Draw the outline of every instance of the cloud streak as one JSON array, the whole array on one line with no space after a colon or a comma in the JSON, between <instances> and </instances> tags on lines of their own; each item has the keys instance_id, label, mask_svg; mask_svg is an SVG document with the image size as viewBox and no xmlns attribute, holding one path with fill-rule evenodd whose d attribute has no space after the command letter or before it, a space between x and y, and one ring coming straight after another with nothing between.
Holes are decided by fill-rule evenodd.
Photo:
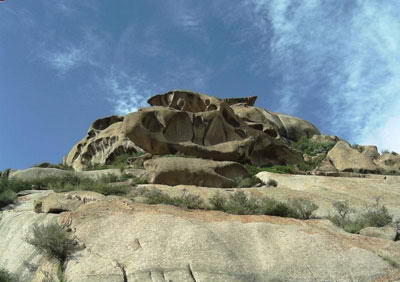
<instances>
[{"instance_id":1,"label":"cloud streak","mask_svg":"<svg viewBox=\"0 0 400 282\"><path fill-rule=\"evenodd\" d=\"M111 94L111 97L108 98L109 102L113 104L115 110L118 115L125 115L131 112L137 111L139 107L144 107L148 106L147 100L154 92L154 87L147 81L146 77L142 74L129 75L122 71L116 70L112 70L109 76L105 80L105 85L107 92Z\"/></svg>"},{"instance_id":2,"label":"cloud streak","mask_svg":"<svg viewBox=\"0 0 400 282\"><path fill-rule=\"evenodd\" d=\"M384 148L400 151L400 138L393 135L400 130L400 18L397 13L400 9L400 3L396 1L379 2L371 0L339 1L324 1L320 0L300 1L278 0L252 0L247 3L252 7L257 19L254 23L254 27L261 36L260 45L268 44L268 50L271 54L271 66L282 78L281 86L279 90L281 111L296 113L307 108L312 100L324 105L324 121L334 134L340 135L358 143L372 143ZM267 31L272 31L272 35Z\"/></svg>"}]
</instances>

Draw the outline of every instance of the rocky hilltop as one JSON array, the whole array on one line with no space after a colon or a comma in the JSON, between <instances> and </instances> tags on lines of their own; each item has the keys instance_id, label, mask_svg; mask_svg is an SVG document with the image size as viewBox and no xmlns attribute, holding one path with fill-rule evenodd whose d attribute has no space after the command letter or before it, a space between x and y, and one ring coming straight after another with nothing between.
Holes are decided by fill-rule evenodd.
<instances>
[{"instance_id":1,"label":"rocky hilltop","mask_svg":"<svg viewBox=\"0 0 400 282\"><path fill-rule=\"evenodd\" d=\"M352 145L336 136L323 135L313 124L296 117L273 112L254 106L257 97L231 98L222 99L198 93L177 90L151 97L148 101L150 106L124 116L112 116L95 120L82 140L74 145L61 164L42 163L24 170L6 170L0 174L0 281L31 281L110 282L115 281L159 282L335 281L400 281L400 156L394 152L379 153L376 146Z\"/></svg>"}]
</instances>

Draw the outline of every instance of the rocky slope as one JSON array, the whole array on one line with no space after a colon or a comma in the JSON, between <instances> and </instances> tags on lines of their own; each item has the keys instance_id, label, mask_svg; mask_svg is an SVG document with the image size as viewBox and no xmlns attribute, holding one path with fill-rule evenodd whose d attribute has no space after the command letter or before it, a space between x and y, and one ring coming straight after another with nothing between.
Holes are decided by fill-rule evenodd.
<instances>
[{"instance_id":1,"label":"rocky slope","mask_svg":"<svg viewBox=\"0 0 400 282\"><path fill-rule=\"evenodd\" d=\"M400 260L400 243L384 239L346 233L326 220L299 220L267 216L249 216L230 215L215 211L188 211L165 205L151 206L132 202L128 200L109 196L88 201L72 211L59 214L37 213L33 211L34 200L48 192L20 197L21 204L15 208L3 212L0 227L2 238L0 245L1 256L0 263L10 270L20 274L24 281L43 281L44 277L56 276L56 264L39 255L34 249L23 240L33 223L55 220L70 230L83 249L79 251L66 263L65 276L68 280L76 282L85 281L138 281L142 282L167 281L181 282L192 281L350 281L395 281L400 278L400 271L389 264L383 257L393 260Z\"/></svg>"},{"instance_id":2,"label":"rocky slope","mask_svg":"<svg viewBox=\"0 0 400 282\"><path fill-rule=\"evenodd\" d=\"M64 164L74 169L35 167L23 170L6 170L0 174L0 196L2 187L8 183L29 183L27 191L20 191L18 201L0 211L0 266L17 275L20 281L48 282L59 281L58 272L62 270L65 280L70 282L135 281L139 282L282 281L400 281L400 233L395 221L400 218L400 174L400 156L393 152L379 153L375 146L353 146L337 137L324 135L312 124L298 118L255 107L256 97L222 99L188 91L173 91L151 97L148 102L152 106L124 116L113 116L96 120L90 127L86 136L73 147L64 160ZM181 208L163 204L151 205L141 191L161 197L163 193L171 198L192 195L191 201L203 200L207 207L212 207L211 198L218 195L227 199L239 191L251 199L273 199L286 204L296 198L308 199L317 205L313 219L306 220L266 215L236 215L214 210ZM40 253L25 240L32 235L32 228L35 224L46 225L56 223L73 238L79 248L63 264ZM346 201L354 211L354 216L374 204L377 198L394 220L382 227L371 226L364 228L357 234L348 233L327 219L334 211L336 201ZM45 186L36 184L47 180L62 179L54 185L73 180L68 186L56 187L69 192L56 193ZM263 171L251 176L251 170L259 171L274 165L284 165L284 169L298 174L281 174ZM86 170L101 165L110 165L122 155L129 157L123 160L123 167L98 170ZM98 188L102 195L92 188L105 178L119 181ZM124 196L109 195L112 187L125 187L116 194ZM86 181L85 191L80 190L79 181Z\"/></svg>"}]
</instances>

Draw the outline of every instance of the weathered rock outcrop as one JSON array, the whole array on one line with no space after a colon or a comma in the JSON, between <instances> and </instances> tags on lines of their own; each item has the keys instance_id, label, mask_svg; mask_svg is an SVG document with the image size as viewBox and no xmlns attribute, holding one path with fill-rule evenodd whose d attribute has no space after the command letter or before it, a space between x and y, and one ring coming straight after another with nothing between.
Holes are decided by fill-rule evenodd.
<instances>
[{"instance_id":1,"label":"weathered rock outcrop","mask_svg":"<svg viewBox=\"0 0 400 282\"><path fill-rule=\"evenodd\" d=\"M374 163L384 172L394 174L400 174L400 155L396 153L385 153L375 158Z\"/></svg>"},{"instance_id":2,"label":"weathered rock outcrop","mask_svg":"<svg viewBox=\"0 0 400 282\"><path fill-rule=\"evenodd\" d=\"M367 227L361 230L360 230L359 234L362 235L371 237L375 237L394 241L397 235L396 228L392 226L388 225L387 226L381 227Z\"/></svg>"},{"instance_id":3,"label":"weathered rock outcrop","mask_svg":"<svg viewBox=\"0 0 400 282\"><path fill-rule=\"evenodd\" d=\"M147 161L143 164L149 173L148 182L155 184L180 185L194 185L210 187L220 187L222 188L235 187L235 178L245 178L250 176L245 168L238 163L232 162L222 162L193 158L183 158L169 157L167 158L159 158Z\"/></svg>"},{"instance_id":4,"label":"weathered rock outcrop","mask_svg":"<svg viewBox=\"0 0 400 282\"><path fill-rule=\"evenodd\" d=\"M147 102L153 107L141 109L124 117L118 116L112 116L95 121L89 129L87 136L75 145L64 159L65 164L71 166L76 170L82 170L92 165L109 163L119 154L126 152L132 153L144 150L152 154L173 154L178 152L216 160L246 162L261 165L296 164L302 161L301 157L286 146L289 140L295 141L304 136L310 137L316 134L320 134L317 128L311 124L298 118L282 114L274 113L253 106L257 97L233 98L220 99L203 94L177 90L153 96Z\"/></svg>"},{"instance_id":5,"label":"weathered rock outcrop","mask_svg":"<svg viewBox=\"0 0 400 282\"><path fill-rule=\"evenodd\" d=\"M262 131L273 137L280 136L293 141L297 141L304 136L310 138L314 135L319 135L320 133L316 127L310 123L304 120L291 116L283 114L271 112L262 108L254 107L243 104L232 105L233 112L250 126L254 128Z\"/></svg>"},{"instance_id":6,"label":"weathered rock outcrop","mask_svg":"<svg viewBox=\"0 0 400 282\"><path fill-rule=\"evenodd\" d=\"M231 215L214 211L187 211L164 205L151 206L120 199L106 199L81 205L77 210L56 215L41 213L37 214L27 209L9 210L0 220L0 233L3 238L0 242L0 264L29 281L41 276L43 271L55 272L56 267L37 253L24 239L32 224L39 221L44 223L56 219L63 226L72 231L74 237L84 248L76 253L65 265L65 277L68 281L81 282L139 281L143 282L166 281L182 282L191 281L220 281L239 282L256 281L394 281L399 277L400 272L380 256L385 256L395 261L400 259L400 245L388 240L345 233L326 220L310 220L306 221L268 216L245 216Z\"/></svg>"},{"instance_id":7,"label":"weathered rock outcrop","mask_svg":"<svg viewBox=\"0 0 400 282\"><path fill-rule=\"evenodd\" d=\"M378 172L378 168L371 158L366 154L364 154L353 148L345 141L339 141L328 153L325 162L322 164L326 167L328 162L337 170L343 172L369 172L376 173Z\"/></svg>"},{"instance_id":8,"label":"weathered rock outcrop","mask_svg":"<svg viewBox=\"0 0 400 282\"><path fill-rule=\"evenodd\" d=\"M109 116L111 117L102 118L95 121L90 127L86 136L82 140L75 144L64 160L65 164L72 167L76 170L81 170L91 165L103 165L109 163L117 156L123 153L130 153L143 152L143 150L137 146L128 138L126 136L122 126L124 117L118 116Z\"/></svg>"},{"instance_id":9,"label":"weathered rock outcrop","mask_svg":"<svg viewBox=\"0 0 400 282\"><path fill-rule=\"evenodd\" d=\"M53 168L39 168L35 167L22 170L15 170L10 173L8 177L10 179L30 182L34 180L39 180L49 178L56 178L73 177L86 178L94 180L99 180L110 175L120 177L124 174L128 174L134 176L141 177L145 173L144 170L138 169L126 169L122 173L120 169L108 169L88 171L80 171L64 170Z\"/></svg>"},{"instance_id":10,"label":"weathered rock outcrop","mask_svg":"<svg viewBox=\"0 0 400 282\"><path fill-rule=\"evenodd\" d=\"M271 137L263 132L250 127L234 114L231 108L222 102L217 109L204 112L193 113L160 106L141 109L137 112L127 115L124 121L124 128L128 137L136 144L148 152L159 155L181 153L198 157L223 161L229 161L248 162L259 165L294 164L301 162L302 158L299 154L291 150L282 140Z\"/></svg>"}]
</instances>

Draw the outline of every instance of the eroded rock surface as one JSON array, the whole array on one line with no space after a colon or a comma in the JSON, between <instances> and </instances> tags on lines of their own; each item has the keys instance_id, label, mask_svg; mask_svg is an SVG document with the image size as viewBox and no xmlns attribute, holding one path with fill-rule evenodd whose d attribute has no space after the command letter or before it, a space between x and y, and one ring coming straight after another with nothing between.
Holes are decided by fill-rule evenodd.
<instances>
[{"instance_id":1,"label":"eroded rock surface","mask_svg":"<svg viewBox=\"0 0 400 282\"><path fill-rule=\"evenodd\" d=\"M145 161L144 166L149 173L148 178L149 182L155 184L180 185L195 185L209 187L220 187L224 188L231 187L235 187L235 178L245 178L250 176L246 169L238 163L232 162L222 162L193 158L166 157Z\"/></svg>"},{"instance_id":2,"label":"eroded rock surface","mask_svg":"<svg viewBox=\"0 0 400 282\"><path fill-rule=\"evenodd\" d=\"M125 152L130 153L145 151L152 154L172 154L179 152L209 159L228 161L248 162L259 165L276 165L297 164L303 160L287 146L289 140L296 141L303 136L309 137L320 133L316 127L310 123L295 117L267 111L253 106L257 97L231 98L221 99L203 94L180 90L176 90L151 97L147 102L153 107L141 109L137 112L124 116L112 116L97 120L93 123L85 137L73 147L64 160L65 164L71 166L76 170L86 169L92 165L110 163L118 155Z\"/></svg>"},{"instance_id":3,"label":"eroded rock surface","mask_svg":"<svg viewBox=\"0 0 400 282\"><path fill-rule=\"evenodd\" d=\"M90 127L86 136L82 140L75 144L64 160L65 164L72 167L76 170L81 170L91 165L103 165L111 162L114 158L123 153L130 153L143 152L143 150L137 146L128 138L126 136L122 126L123 124L124 117L118 116L112 116L96 120Z\"/></svg>"},{"instance_id":4,"label":"eroded rock surface","mask_svg":"<svg viewBox=\"0 0 400 282\"><path fill-rule=\"evenodd\" d=\"M76 254L76 258L67 262L66 269L66 278L76 282L85 281L136 281L140 282L167 281L222 281L226 282L271 281L377 281L399 276L399 271L391 266L379 256L383 253L394 260L400 259L400 247L393 242L380 239L348 234L343 232L325 220L302 221L291 219L266 216L237 216L211 211L185 211L172 207L162 206L149 206L127 201L95 202L82 206L77 211L61 216L60 222L67 221L80 243L87 247Z\"/></svg>"},{"instance_id":5,"label":"eroded rock surface","mask_svg":"<svg viewBox=\"0 0 400 282\"><path fill-rule=\"evenodd\" d=\"M180 111L172 108L160 107L143 108L137 112L127 115L124 121L124 126L127 136L136 144L148 152L158 155L180 153L213 160L247 162L259 165L296 164L302 161L302 157L287 146L281 139L273 138L263 132L247 126L241 119L236 116L230 107L221 102L218 109L205 112L196 113Z\"/></svg>"}]
</instances>

